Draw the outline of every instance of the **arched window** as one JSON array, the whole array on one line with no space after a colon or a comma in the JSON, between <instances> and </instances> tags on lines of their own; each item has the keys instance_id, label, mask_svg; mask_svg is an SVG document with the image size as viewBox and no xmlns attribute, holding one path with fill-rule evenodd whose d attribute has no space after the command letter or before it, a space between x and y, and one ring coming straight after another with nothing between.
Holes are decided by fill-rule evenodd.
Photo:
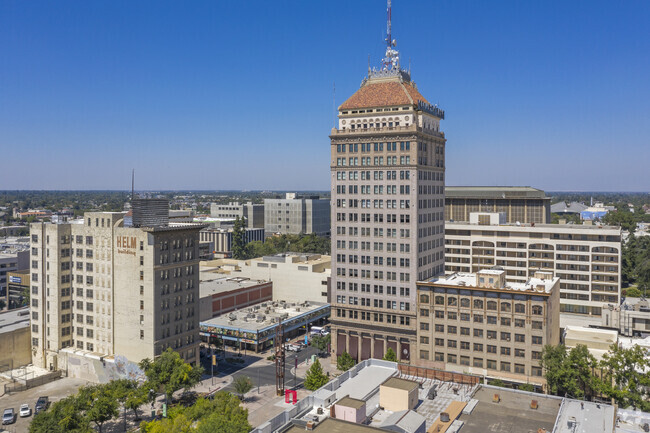
<instances>
[{"instance_id":1,"label":"arched window","mask_svg":"<svg viewBox=\"0 0 650 433\"><path fill-rule=\"evenodd\" d=\"M501 305L501 312L510 312L511 310L511 303L509 302L502 302Z\"/></svg>"},{"instance_id":2,"label":"arched window","mask_svg":"<svg viewBox=\"0 0 650 433\"><path fill-rule=\"evenodd\" d=\"M525 314L525 304L520 303L516 303L518 304L515 304L515 311L516 313L520 313Z\"/></svg>"},{"instance_id":3,"label":"arched window","mask_svg":"<svg viewBox=\"0 0 650 433\"><path fill-rule=\"evenodd\" d=\"M447 305L450 306L456 306L458 305L458 301L456 297L448 297L447 300Z\"/></svg>"},{"instance_id":4,"label":"arched window","mask_svg":"<svg viewBox=\"0 0 650 433\"><path fill-rule=\"evenodd\" d=\"M444 305L444 297L442 296L436 296L435 299L435 304L438 305Z\"/></svg>"},{"instance_id":5,"label":"arched window","mask_svg":"<svg viewBox=\"0 0 650 433\"><path fill-rule=\"evenodd\" d=\"M490 310L497 310L497 305L496 301L488 301L487 304L487 309Z\"/></svg>"},{"instance_id":6,"label":"arched window","mask_svg":"<svg viewBox=\"0 0 650 433\"><path fill-rule=\"evenodd\" d=\"M461 298L460 303L461 307L465 308L469 308L470 306L470 299L468 298Z\"/></svg>"},{"instance_id":7,"label":"arched window","mask_svg":"<svg viewBox=\"0 0 650 433\"><path fill-rule=\"evenodd\" d=\"M475 308L482 309L484 305L483 300L477 299L475 299L473 303L474 307Z\"/></svg>"},{"instance_id":8,"label":"arched window","mask_svg":"<svg viewBox=\"0 0 650 433\"><path fill-rule=\"evenodd\" d=\"M536 305L532 307L532 314L535 315L541 315L543 314L543 310L542 306Z\"/></svg>"}]
</instances>

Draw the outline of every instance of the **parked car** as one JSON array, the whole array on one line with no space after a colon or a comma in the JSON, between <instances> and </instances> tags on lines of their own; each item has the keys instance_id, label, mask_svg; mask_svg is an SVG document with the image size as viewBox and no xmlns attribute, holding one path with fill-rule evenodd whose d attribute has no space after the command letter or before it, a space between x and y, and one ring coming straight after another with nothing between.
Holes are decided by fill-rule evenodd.
<instances>
[{"instance_id":1,"label":"parked car","mask_svg":"<svg viewBox=\"0 0 650 433\"><path fill-rule=\"evenodd\" d=\"M32 413L32 411L28 404L23 404L20 406L19 413L20 417L29 417Z\"/></svg>"},{"instance_id":2,"label":"parked car","mask_svg":"<svg viewBox=\"0 0 650 433\"><path fill-rule=\"evenodd\" d=\"M298 345L294 344L288 344L286 345L285 346L285 350L289 351L298 352L302 350L302 347Z\"/></svg>"},{"instance_id":3,"label":"parked car","mask_svg":"<svg viewBox=\"0 0 650 433\"><path fill-rule=\"evenodd\" d=\"M11 424L15 422L16 420L16 414L13 408L8 408L10 409L5 409L5 410L2 417L2 423L3 425L7 424Z\"/></svg>"},{"instance_id":4,"label":"parked car","mask_svg":"<svg viewBox=\"0 0 650 433\"><path fill-rule=\"evenodd\" d=\"M39 397L36 403L34 413L36 414L40 412L41 411L46 410L49 406L49 398L46 396L42 396L40 397Z\"/></svg>"}]
</instances>

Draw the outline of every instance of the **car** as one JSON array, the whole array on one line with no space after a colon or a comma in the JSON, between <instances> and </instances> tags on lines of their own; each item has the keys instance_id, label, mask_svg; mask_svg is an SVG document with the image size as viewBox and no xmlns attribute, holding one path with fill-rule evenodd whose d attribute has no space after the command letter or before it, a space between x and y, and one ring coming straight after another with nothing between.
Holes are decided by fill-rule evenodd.
<instances>
[{"instance_id":1,"label":"car","mask_svg":"<svg viewBox=\"0 0 650 433\"><path fill-rule=\"evenodd\" d=\"M10 424L14 423L16 420L16 414L13 408L8 408L10 409L5 409L5 410L2 417L2 423L3 425Z\"/></svg>"},{"instance_id":2,"label":"car","mask_svg":"<svg viewBox=\"0 0 650 433\"><path fill-rule=\"evenodd\" d=\"M36 414L40 412L41 411L46 410L49 406L49 398L46 396L42 396L40 397L39 397L36 403L34 413Z\"/></svg>"},{"instance_id":3,"label":"car","mask_svg":"<svg viewBox=\"0 0 650 433\"><path fill-rule=\"evenodd\" d=\"M292 344L288 344L286 345L285 346L285 350L289 351L298 352L302 350L302 347L298 345Z\"/></svg>"},{"instance_id":4,"label":"car","mask_svg":"<svg viewBox=\"0 0 650 433\"><path fill-rule=\"evenodd\" d=\"M29 417L32 413L32 411L28 404L22 404L19 409L19 413L20 417Z\"/></svg>"}]
</instances>

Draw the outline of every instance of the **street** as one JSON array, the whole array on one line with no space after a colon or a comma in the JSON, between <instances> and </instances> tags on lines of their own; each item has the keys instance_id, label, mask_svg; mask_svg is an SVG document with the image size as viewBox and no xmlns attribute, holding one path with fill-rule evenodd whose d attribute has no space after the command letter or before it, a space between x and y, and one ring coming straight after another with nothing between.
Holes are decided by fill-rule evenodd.
<instances>
[{"instance_id":1,"label":"street","mask_svg":"<svg viewBox=\"0 0 650 433\"><path fill-rule=\"evenodd\" d=\"M269 385L275 385L276 378L275 369L275 363L271 361L265 365L253 365L244 368L238 369L236 364L234 365L227 363L226 368L219 367L219 371L220 375L232 375L233 380L240 376L248 376L252 381L255 387ZM298 358L298 363L304 362L305 360L318 353L318 349L309 346L304 348L298 353L285 351L285 388L291 388L302 385L302 378L295 379L291 371L295 366L295 359ZM232 384L224 389L228 391L234 391Z\"/></svg>"}]
</instances>

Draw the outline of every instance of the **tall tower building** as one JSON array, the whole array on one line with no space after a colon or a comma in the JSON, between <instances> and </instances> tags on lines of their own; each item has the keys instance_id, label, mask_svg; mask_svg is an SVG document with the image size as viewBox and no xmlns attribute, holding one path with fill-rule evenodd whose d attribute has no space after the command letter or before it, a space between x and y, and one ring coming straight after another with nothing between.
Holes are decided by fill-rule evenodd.
<instances>
[{"instance_id":1,"label":"tall tower building","mask_svg":"<svg viewBox=\"0 0 650 433\"><path fill-rule=\"evenodd\" d=\"M110 212L86 212L83 219L60 224L36 222L30 226L31 244L31 315L33 364L53 370L65 368L60 352L73 350L91 356L109 357L120 355L133 362L156 357L169 347L175 350L188 362L197 364L199 360L199 256L198 252L200 224L167 224L168 217L157 209L154 202L153 210L144 200L134 200L142 212L132 225L125 224L124 213ZM160 212L162 219L155 217Z\"/></svg>"},{"instance_id":2,"label":"tall tower building","mask_svg":"<svg viewBox=\"0 0 650 433\"><path fill-rule=\"evenodd\" d=\"M402 362L409 362L416 343L416 281L444 273L444 220L445 136L440 130L440 120L444 118L444 111L432 105L422 96L408 71L401 68L395 41L391 37L391 9L389 0L386 54L379 69L370 69L359 90L338 108L338 126L331 131L332 262L332 311L333 359L345 352L358 360L382 357L390 346Z\"/></svg>"}]
</instances>

